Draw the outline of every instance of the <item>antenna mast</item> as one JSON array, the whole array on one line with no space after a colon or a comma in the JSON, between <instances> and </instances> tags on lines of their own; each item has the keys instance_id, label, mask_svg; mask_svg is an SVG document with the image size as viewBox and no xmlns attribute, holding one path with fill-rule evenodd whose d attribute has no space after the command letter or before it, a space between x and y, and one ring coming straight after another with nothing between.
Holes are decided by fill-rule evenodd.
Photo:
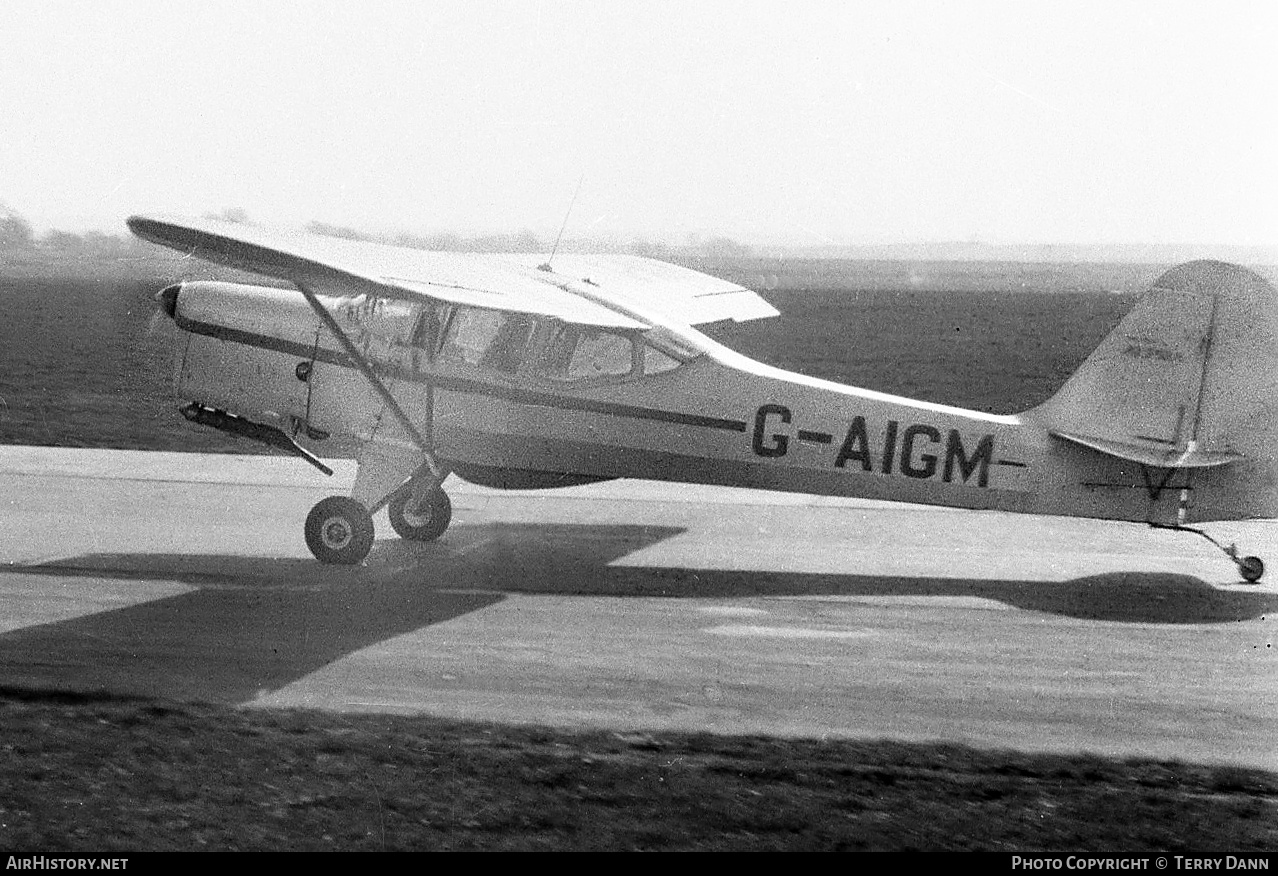
<instances>
[{"instance_id":1,"label":"antenna mast","mask_svg":"<svg viewBox=\"0 0 1278 876\"><path fill-rule=\"evenodd\" d=\"M538 266L538 270L549 272L553 271L551 263L556 253L582 185L584 181L584 171L579 179L576 189L572 198L551 252L546 262Z\"/></svg>"}]
</instances>

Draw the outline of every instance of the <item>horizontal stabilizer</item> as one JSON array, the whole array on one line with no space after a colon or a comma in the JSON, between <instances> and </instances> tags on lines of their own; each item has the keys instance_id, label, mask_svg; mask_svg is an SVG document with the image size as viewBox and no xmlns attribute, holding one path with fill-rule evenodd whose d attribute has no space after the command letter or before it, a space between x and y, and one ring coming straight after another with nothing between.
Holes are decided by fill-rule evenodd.
<instances>
[{"instance_id":1,"label":"horizontal stabilizer","mask_svg":"<svg viewBox=\"0 0 1278 876\"><path fill-rule=\"evenodd\" d=\"M1244 455L1223 451L1201 450L1192 442L1184 446L1165 445L1155 441L1143 442L1138 444L1052 430L1052 435L1063 440L1086 447L1107 455L1149 466L1163 468L1202 468L1220 466L1243 459Z\"/></svg>"}]
</instances>

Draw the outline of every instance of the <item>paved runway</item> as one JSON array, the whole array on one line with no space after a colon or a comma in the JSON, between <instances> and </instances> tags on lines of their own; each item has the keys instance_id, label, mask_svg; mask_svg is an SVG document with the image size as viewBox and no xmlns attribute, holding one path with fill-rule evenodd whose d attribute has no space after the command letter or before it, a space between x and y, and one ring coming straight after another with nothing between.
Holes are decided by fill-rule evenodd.
<instances>
[{"instance_id":1,"label":"paved runway","mask_svg":"<svg viewBox=\"0 0 1278 876\"><path fill-rule=\"evenodd\" d=\"M638 482L616 482L558 491L500 493L450 481L454 527L435 545L402 544L379 514L379 541L364 568L324 568L309 558L301 524L316 499L346 490L354 470L344 462L331 480L292 459L12 447L1 449L0 685L145 694L252 705L392 712L563 726L941 740L993 747L1151 756L1242 763L1278 769L1278 655L1274 654L1278 586L1239 584L1232 565L1201 538L1126 525ZM1212 533L1266 559L1278 581L1278 522L1209 525Z\"/></svg>"}]
</instances>

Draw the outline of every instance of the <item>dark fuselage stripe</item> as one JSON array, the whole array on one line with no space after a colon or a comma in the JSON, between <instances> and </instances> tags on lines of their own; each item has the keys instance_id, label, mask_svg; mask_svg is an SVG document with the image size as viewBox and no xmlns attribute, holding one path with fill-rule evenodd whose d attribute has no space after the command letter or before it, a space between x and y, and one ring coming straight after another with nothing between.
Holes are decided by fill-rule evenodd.
<instances>
[{"instance_id":1,"label":"dark fuselage stripe","mask_svg":"<svg viewBox=\"0 0 1278 876\"><path fill-rule=\"evenodd\" d=\"M833 438L832 434L828 433L805 430L799 428L797 436L800 441L821 444L830 444Z\"/></svg>"},{"instance_id":2,"label":"dark fuselage stripe","mask_svg":"<svg viewBox=\"0 0 1278 876\"><path fill-rule=\"evenodd\" d=\"M745 433L748 424L744 421L640 407L598 400L559 395L435 373L427 374L382 363L374 365L374 371L397 379L428 384L438 389L490 396L525 404L731 431ZM175 320L179 328L191 333L291 355L310 361L313 354L317 361L344 367L354 367L345 354L260 334L177 316Z\"/></svg>"},{"instance_id":3,"label":"dark fuselage stripe","mask_svg":"<svg viewBox=\"0 0 1278 876\"><path fill-rule=\"evenodd\" d=\"M313 353L316 360L344 366L350 364L345 356L337 352L315 348L313 344L301 344L273 337L186 318L175 315L174 320L179 328L190 333L297 356L310 360Z\"/></svg>"}]
</instances>

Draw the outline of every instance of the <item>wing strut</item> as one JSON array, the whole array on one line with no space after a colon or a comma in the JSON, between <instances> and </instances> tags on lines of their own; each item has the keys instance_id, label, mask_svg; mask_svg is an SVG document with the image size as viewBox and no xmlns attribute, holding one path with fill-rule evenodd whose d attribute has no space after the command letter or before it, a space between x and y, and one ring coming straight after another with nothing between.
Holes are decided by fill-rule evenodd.
<instances>
[{"instance_id":1,"label":"wing strut","mask_svg":"<svg viewBox=\"0 0 1278 876\"><path fill-rule=\"evenodd\" d=\"M303 283L295 282L296 286L325 325L342 346L347 355L377 393L422 452L427 466L436 480L441 481L445 475L436 458L430 443L414 424L349 336L319 299L314 292Z\"/></svg>"}]
</instances>

